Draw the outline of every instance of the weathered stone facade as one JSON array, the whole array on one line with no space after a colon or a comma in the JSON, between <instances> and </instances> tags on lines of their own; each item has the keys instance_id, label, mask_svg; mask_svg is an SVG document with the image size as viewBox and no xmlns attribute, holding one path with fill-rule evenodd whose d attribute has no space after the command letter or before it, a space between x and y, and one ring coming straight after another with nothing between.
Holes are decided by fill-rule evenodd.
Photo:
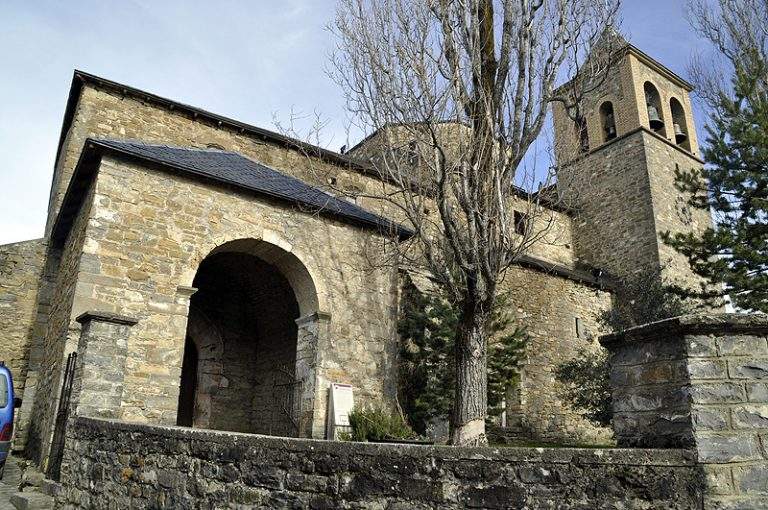
<instances>
[{"instance_id":1,"label":"weathered stone facade","mask_svg":"<svg viewBox=\"0 0 768 510\"><path fill-rule=\"evenodd\" d=\"M28 370L30 363L39 362L40 352L32 352L32 339L40 336L38 317L47 315L47 309L38 307L38 292L43 271L46 244L43 240L32 240L0 246L0 323L2 327L0 334L0 358L10 369L14 378L14 385L18 394L23 394Z\"/></svg>"},{"instance_id":2,"label":"weathered stone facade","mask_svg":"<svg viewBox=\"0 0 768 510\"><path fill-rule=\"evenodd\" d=\"M120 414L123 419L175 425L189 300L186 289L192 286L200 263L212 253L249 253L282 269L283 276L293 283L302 317L322 311L334 319L326 337L315 339L315 381L305 381L315 387L318 414L311 417L310 433L323 437L325 396L329 382L354 383L359 402L392 402L395 384L394 355L396 347L393 316L396 309L395 268L372 270L365 263L365 246L375 234L282 206L187 179L168 179L165 173L121 161L105 159L101 162L90 208L83 208L71 231L69 245L82 245L77 273L68 277L57 300L68 301L70 320L91 309L129 315L138 319L128 340L124 386ZM67 329L78 330L71 320L50 324L46 339L51 346L51 367L77 345L65 347L56 341ZM54 408L39 409L46 430L50 430ZM51 369L49 392L56 394L58 378ZM235 389L244 382L227 372ZM251 402L240 402L240 406L250 409ZM223 428L242 430L243 424ZM65 253L63 263L75 258ZM236 408L226 411L237 415Z\"/></svg>"},{"instance_id":3,"label":"weathered stone facade","mask_svg":"<svg viewBox=\"0 0 768 510\"><path fill-rule=\"evenodd\" d=\"M576 258L601 268L622 279L631 279L635 273L665 268L664 279L686 286L698 286L701 280L692 273L685 258L663 243L661 237L664 232L699 232L712 224L708 212L688 206L686 199L674 186L676 170L688 171L701 166L689 94L692 86L629 44L614 60L604 81L589 94L581 108L589 140L580 140L579 131L561 104L555 104L553 111L559 167L558 176L558 193L578 212L573 224ZM650 126L648 102L654 103L663 125L655 130ZM607 133L605 105L610 105L612 134ZM685 138L678 140L675 135L675 123L686 134ZM646 94L650 87L657 100L649 101ZM677 105L674 115L671 104Z\"/></svg>"},{"instance_id":4,"label":"weathered stone facade","mask_svg":"<svg viewBox=\"0 0 768 510\"><path fill-rule=\"evenodd\" d=\"M534 437L547 440L561 440L571 438L586 442L594 441L605 443L610 437L610 431L597 428L560 400L562 388L555 379L554 370L558 365L583 353L600 349L597 339L602 330L596 314L611 307L611 294L595 285L580 284L566 277L559 277L529 268L515 267L507 273L501 287L507 293L514 308L511 312L525 328L530 337L522 369L520 386L510 398L510 409L517 408L517 416L509 416L513 421L518 420L525 430ZM581 323L579 333L576 324L577 320Z\"/></svg>"},{"instance_id":5,"label":"weathered stone facade","mask_svg":"<svg viewBox=\"0 0 768 510\"><path fill-rule=\"evenodd\" d=\"M701 484L698 470L689 453L677 450L629 450L490 448L479 449L313 441L163 427L79 418L71 427L62 475L63 488L58 499L60 508L234 508L395 509L468 508L607 509L611 508L677 510L700 508Z\"/></svg>"},{"instance_id":6,"label":"weathered stone facade","mask_svg":"<svg viewBox=\"0 0 768 510\"><path fill-rule=\"evenodd\" d=\"M9 339L8 356L22 374L28 372L19 445L27 441L29 454L42 461L48 458L66 357L86 347L89 334L76 319L85 312L116 314L137 319L126 338L124 374L119 386L119 408L108 411L125 420L162 425L182 424L233 431L323 437L328 386L332 381L353 384L357 403L395 405L397 352L398 268L370 263L400 237L334 217L147 158L97 152L87 145L104 139L137 140L147 144L232 153L270 167L396 222L403 219L396 207L362 195L376 195L386 184L367 166L353 159L85 73L75 72L54 173L45 240L0 247L0 311L2 336ZM687 216L670 182L675 168L698 163L687 90L670 72L629 50L605 86L615 102L619 136L562 167L558 193L581 200L573 210L544 201L530 220L544 234L506 274L499 288L510 295L514 314L532 336L520 384L509 403L530 435L547 440L604 441L608 435L562 404L553 372L556 365L597 347L598 315L612 306L600 269L622 277L673 260L670 275L690 277L683 261L660 244L659 232L695 230L707 225L707 217ZM647 121L636 97L646 80L655 82L666 103L679 96L691 135L685 148L643 127ZM528 214L534 197L520 192L510 207ZM568 143L570 134L555 110L556 132ZM352 152L364 155L375 134ZM97 378L85 385L94 390L107 384ZM446 123L446 134L457 127Z\"/></svg>"},{"instance_id":7,"label":"weathered stone facade","mask_svg":"<svg viewBox=\"0 0 768 510\"><path fill-rule=\"evenodd\" d=\"M724 315L679 317L633 329L600 339L611 352L611 380L614 391L614 426L619 446L634 447L688 448L693 450L706 476L705 508L755 509L768 507L768 319L760 315Z\"/></svg>"}]
</instances>

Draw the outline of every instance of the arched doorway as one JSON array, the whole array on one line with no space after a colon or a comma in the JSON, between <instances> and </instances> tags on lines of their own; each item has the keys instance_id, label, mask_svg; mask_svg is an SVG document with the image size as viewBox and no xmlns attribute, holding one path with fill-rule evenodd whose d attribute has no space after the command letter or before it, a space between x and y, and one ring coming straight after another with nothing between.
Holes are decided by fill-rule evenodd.
<instances>
[{"instance_id":1,"label":"arched doorway","mask_svg":"<svg viewBox=\"0 0 768 510\"><path fill-rule=\"evenodd\" d=\"M300 436L301 398L306 370L297 364L299 329L297 322L303 311L317 307L314 286L308 272L296 257L276 246L258 240L241 240L225 244L212 251L199 265L193 284L197 291L190 300L186 341L180 385L177 423L181 425L220 430L287 436ZM294 292L294 286L300 286L301 292Z\"/></svg>"}]
</instances>

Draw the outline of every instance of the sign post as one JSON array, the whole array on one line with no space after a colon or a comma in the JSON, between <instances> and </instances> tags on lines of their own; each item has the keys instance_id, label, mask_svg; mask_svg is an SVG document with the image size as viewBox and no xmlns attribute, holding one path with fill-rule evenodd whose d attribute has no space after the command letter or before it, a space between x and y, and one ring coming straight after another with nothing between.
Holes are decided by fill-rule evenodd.
<instances>
[{"instance_id":1,"label":"sign post","mask_svg":"<svg viewBox=\"0 0 768 510\"><path fill-rule=\"evenodd\" d=\"M351 430L349 416L354 406L353 393L353 387L347 384L331 383L329 394L329 400L327 418L326 439L337 440L340 432L348 432Z\"/></svg>"}]
</instances>

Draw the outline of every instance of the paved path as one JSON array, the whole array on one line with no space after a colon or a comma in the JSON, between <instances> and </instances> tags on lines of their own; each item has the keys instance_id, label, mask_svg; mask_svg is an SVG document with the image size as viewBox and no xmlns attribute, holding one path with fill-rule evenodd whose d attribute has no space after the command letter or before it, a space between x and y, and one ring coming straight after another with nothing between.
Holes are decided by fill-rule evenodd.
<instances>
[{"instance_id":1,"label":"paved path","mask_svg":"<svg viewBox=\"0 0 768 510\"><path fill-rule=\"evenodd\" d=\"M21 477L22 472L18 465L17 461L14 457L10 457L7 462L3 479L0 482L0 510L16 510L10 502L11 495L17 492Z\"/></svg>"}]
</instances>

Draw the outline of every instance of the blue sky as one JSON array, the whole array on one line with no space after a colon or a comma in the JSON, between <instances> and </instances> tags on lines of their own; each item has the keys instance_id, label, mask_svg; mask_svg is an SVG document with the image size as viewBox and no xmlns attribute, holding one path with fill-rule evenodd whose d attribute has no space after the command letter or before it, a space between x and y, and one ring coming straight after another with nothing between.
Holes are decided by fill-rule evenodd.
<instances>
[{"instance_id":1,"label":"blue sky","mask_svg":"<svg viewBox=\"0 0 768 510\"><path fill-rule=\"evenodd\" d=\"M324 72L334 42L325 28L334 14L334 0L122 0L0 0L0 215L0 244L42 236L55 152L73 69L79 69L269 129L274 128L274 117L286 122L292 110L308 114L318 111L331 122L324 132L324 144L335 150L347 142L342 96ZM685 0L624 0L622 30L633 43L684 77L686 65L699 42L683 17Z\"/></svg>"}]
</instances>

